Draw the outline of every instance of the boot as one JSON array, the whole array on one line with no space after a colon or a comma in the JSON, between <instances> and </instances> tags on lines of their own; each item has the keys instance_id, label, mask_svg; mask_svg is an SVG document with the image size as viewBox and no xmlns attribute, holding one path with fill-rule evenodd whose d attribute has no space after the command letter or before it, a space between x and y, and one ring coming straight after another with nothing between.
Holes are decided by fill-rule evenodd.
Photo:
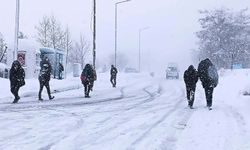
<instances>
[{"instance_id":1,"label":"boot","mask_svg":"<svg viewBox=\"0 0 250 150\"><path fill-rule=\"evenodd\" d=\"M38 99L39 101L43 101L42 97L41 99L41 94L39 92Z\"/></svg>"},{"instance_id":2,"label":"boot","mask_svg":"<svg viewBox=\"0 0 250 150\"><path fill-rule=\"evenodd\" d=\"M17 96L16 97L12 103L18 103L18 102L20 98L21 97Z\"/></svg>"},{"instance_id":3,"label":"boot","mask_svg":"<svg viewBox=\"0 0 250 150\"><path fill-rule=\"evenodd\" d=\"M87 93L85 93L85 98L90 98L89 94Z\"/></svg>"},{"instance_id":4,"label":"boot","mask_svg":"<svg viewBox=\"0 0 250 150\"><path fill-rule=\"evenodd\" d=\"M49 96L49 100L51 100L55 98L54 96Z\"/></svg>"},{"instance_id":5,"label":"boot","mask_svg":"<svg viewBox=\"0 0 250 150\"><path fill-rule=\"evenodd\" d=\"M14 104L18 102L17 98L16 100L15 98L14 101L12 103Z\"/></svg>"}]
</instances>

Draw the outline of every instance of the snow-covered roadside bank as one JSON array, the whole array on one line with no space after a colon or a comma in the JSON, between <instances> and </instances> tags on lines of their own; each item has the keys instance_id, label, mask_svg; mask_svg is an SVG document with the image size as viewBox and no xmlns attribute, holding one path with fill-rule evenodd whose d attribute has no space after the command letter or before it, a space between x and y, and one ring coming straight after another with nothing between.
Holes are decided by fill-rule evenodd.
<instances>
[{"instance_id":1,"label":"snow-covered roadside bank","mask_svg":"<svg viewBox=\"0 0 250 150\"><path fill-rule=\"evenodd\" d=\"M61 92L65 92L70 90L79 89L83 89L83 86L81 82L79 77L69 77L69 78L61 80L53 79L51 79L50 83L50 87L52 94L54 93ZM21 97L21 98L20 102L24 100L21 100L26 97L37 97L39 89L39 83L38 79L26 79L25 82L26 82L25 86L21 87L19 93ZM0 78L0 103L5 102L12 102L13 96L10 91L10 84L9 79ZM104 89L108 88L113 89L111 86L110 81L110 77L109 73L100 73L99 72L97 81L95 83L94 90L97 89ZM118 83L118 87L122 87L122 86L134 81L134 78L141 78L141 79L145 78L145 74L128 74L120 73L119 72L117 81ZM43 97L47 99L47 92L45 88L44 89L42 95ZM91 93L95 94L95 91Z\"/></svg>"},{"instance_id":2,"label":"snow-covered roadside bank","mask_svg":"<svg viewBox=\"0 0 250 150\"><path fill-rule=\"evenodd\" d=\"M71 77L63 80L51 79L50 83L51 91L52 93L70 90L70 89L74 89L81 88L82 86L78 77L76 78ZM26 79L25 82L26 82L25 86L21 87L19 93L21 97L36 96L37 96L39 89L39 83L38 79ZM10 83L8 79L6 79L0 78L0 85L1 89L0 92L0 97L1 101L5 99L9 99L13 96L10 91ZM42 94L46 94L46 89L44 89Z\"/></svg>"}]
</instances>

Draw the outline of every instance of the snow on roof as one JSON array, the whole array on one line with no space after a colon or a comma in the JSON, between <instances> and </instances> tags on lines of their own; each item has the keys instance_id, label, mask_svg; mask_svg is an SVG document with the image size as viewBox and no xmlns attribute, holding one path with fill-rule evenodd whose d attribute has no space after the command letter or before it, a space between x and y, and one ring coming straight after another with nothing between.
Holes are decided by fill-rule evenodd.
<instances>
[{"instance_id":1,"label":"snow on roof","mask_svg":"<svg viewBox=\"0 0 250 150\"><path fill-rule=\"evenodd\" d=\"M21 50L37 50L38 49L38 45L34 40L28 39L19 39L18 49Z\"/></svg>"},{"instance_id":2,"label":"snow on roof","mask_svg":"<svg viewBox=\"0 0 250 150\"><path fill-rule=\"evenodd\" d=\"M39 44L33 39L28 39L24 38L26 39L19 39L18 42L18 51L33 51L31 50L38 52L36 53L40 53L39 48ZM8 43L8 47L14 47L13 43L9 44Z\"/></svg>"},{"instance_id":3,"label":"snow on roof","mask_svg":"<svg viewBox=\"0 0 250 150\"><path fill-rule=\"evenodd\" d=\"M168 67L178 67L178 64L174 62L170 62L169 64L168 62Z\"/></svg>"},{"instance_id":4,"label":"snow on roof","mask_svg":"<svg viewBox=\"0 0 250 150\"><path fill-rule=\"evenodd\" d=\"M47 53L52 54L56 53L65 54L64 50L60 49L56 49L47 47L41 47L40 50L40 52L44 52Z\"/></svg>"}]
</instances>

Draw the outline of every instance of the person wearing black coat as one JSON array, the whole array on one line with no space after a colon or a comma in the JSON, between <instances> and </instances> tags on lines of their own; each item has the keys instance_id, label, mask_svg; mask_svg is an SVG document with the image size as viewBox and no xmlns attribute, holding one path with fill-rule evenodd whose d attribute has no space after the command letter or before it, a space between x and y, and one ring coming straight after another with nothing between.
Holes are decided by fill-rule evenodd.
<instances>
[{"instance_id":1,"label":"person wearing black coat","mask_svg":"<svg viewBox=\"0 0 250 150\"><path fill-rule=\"evenodd\" d=\"M116 67L113 66L115 65L111 65L110 75L111 75L110 81L113 87L116 87L116 77L118 72Z\"/></svg>"},{"instance_id":2,"label":"person wearing black coat","mask_svg":"<svg viewBox=\"0 0 250 150\"><path fill-rule=\"evenodd\" d=\"M61 81L62 77L62 73L64 70L64 68L62 64L60 62L59 64L59 71L58 69L59 73L58 77Z\"/></svg>"},{"instance_id":3,"label":"person wearing black coat","mask_svg":"<svg viewBox=\"0 0 250 150\"><path fill-rule=\"evenodd\" d=\"M90 64L86 64L82 72L81 77L82 84L84 85L84 89L85 95L86 98L90 98L89 94L91 89L92 89L93 83L95 79L94 71Z\"/></svg>"},{"instance_id":4,"label":"person wearing black coat","mask_svg":"<svg viewBox=\"0 0 250 150\"><path fill-rule=\"evenodd\" d=\"M198 74L203 87L205 91L206 100L207 102L207 106L209 109L210 111L212 108L212 101L214 88L217 86L218 82L218 74L216 69L212 62L211 63L210 59L206 58L207 59L203 60L199 63L198 70Z\"/></svg>"},{"instance_id":5,"label":"person wearing black coat","mask_svg":"<svg viewBox=\"0 0 250 150\"><path fill-rule=\"evenodd\" d=\"M194 98L195 96L196 84L198 80L198 74L196 70L193 65L190 65L186 71L184 73L184 79L186 86L186 91L187 95L188 105L192 110L193 107Z\"/></svg>"},{"instance_id":6,"label":"person wearing black coat","mask_svg":"<svg viewBox=\"0 0 250 150\"><path fill-rule=\"evenodd\" d=\"M21 65L19 61L15 60L12 64L12 66L10 70L10 77L9 75L10 83L11 92L15 97L13 103L17 103L18 102L20 98L18 94L20 87L24 86L25 84L25 79L24 81L25 76L25 72Z\"/></svg>"},{"instance_id":7,"label":"person wearing black coat","mask_svg":"<svg viewBox=\"0 0 250 150\"><path fill-rule=\"evenodd\" d=\"M47 57L43 60L42 60L40 64L41 68L39 76L38 80L39 78L40 87L38 97L40 101L44 101L43 100L41 96L42 91L44 86L46 87L49 98L51 101L54 97L55 96L51 96L51 94L49 82L50 81L52 68L48 58Z\"/></svg>"}]
</instances>

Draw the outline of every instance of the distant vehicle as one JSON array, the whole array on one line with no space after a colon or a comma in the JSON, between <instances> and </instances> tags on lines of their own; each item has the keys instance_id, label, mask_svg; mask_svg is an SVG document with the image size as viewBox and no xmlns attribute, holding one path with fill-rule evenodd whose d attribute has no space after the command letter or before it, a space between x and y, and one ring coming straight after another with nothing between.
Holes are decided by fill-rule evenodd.
<instances>
[{"instance_id":1,"label":"distant vehicle","mask_svg":"<svg viewBox=\"0 0 250 150\"><path fill-rule=\"evenodd\" d=\"M138 73L138 71L134 68L125 68L124 72L127 73Z\"/></svg>"},{"instance_id":2,"label":"distant vehicle","mask_svg":"<svg viewBox=\"0 0 250 150\"><path fill-rule=\"evenodd\" d=\"M178 65L175 63L169 63L167 68L166 71L166 79L179 79L179 72Z\"/></svg>"}]
</instances>

